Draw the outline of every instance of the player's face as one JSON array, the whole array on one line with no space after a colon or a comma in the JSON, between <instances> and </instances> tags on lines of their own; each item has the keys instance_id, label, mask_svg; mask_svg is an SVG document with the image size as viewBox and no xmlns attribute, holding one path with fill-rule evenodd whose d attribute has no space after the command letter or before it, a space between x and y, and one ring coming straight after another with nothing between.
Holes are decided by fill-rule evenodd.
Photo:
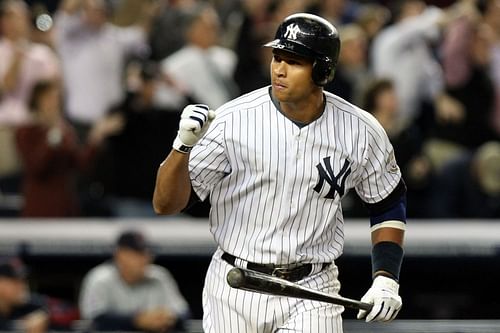
<instances>
[{"instance_id":1,"label":"player's face","mask_svg":"<svg viewBox=\"0 0 500 333\"><path fill-rule=\"evenodd\" d=\"M288 103L298 102L303 100L311 94L312 90L318 87L312 82L312 61L306 58L296 55L292 53L280 50L273 50L273 58L271 62L271 79L273 95L281 102Z\"/></svg>"}]
</instances>

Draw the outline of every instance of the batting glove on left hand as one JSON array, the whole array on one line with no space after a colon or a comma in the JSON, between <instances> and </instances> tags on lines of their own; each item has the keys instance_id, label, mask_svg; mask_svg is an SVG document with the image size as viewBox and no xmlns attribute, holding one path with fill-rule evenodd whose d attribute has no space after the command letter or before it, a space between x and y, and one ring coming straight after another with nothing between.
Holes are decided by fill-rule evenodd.
<instances>
[{"instance_id":1,"label":"batting glove on left hand","mask_svg":"<svg viewBox=\"0 0 500 333\"><path fill-rule=\"evenodd\" d=\"M195 104L193 105L189 105L185 107L181 115L181 121L180 119L178 134L173 144L174 149L184 153L189 152L194 145L200 140L207 131L211 123L215 117L215 112L206 105L200 104Z\"/></svg>"},{"instance_id":2,"label":"batting glove on left hand","mask_svg":"<svg viewBox=\"0 0 500 333\"><path fill-rule=\"evenodd\" d=\"M368 314L366 310L360 310L356 318L361 319L366 316L366 322L379 321L388 322L393 320L397 315L402 305L402 298L398 295L399 285L395 280L384 276L377 276L373 281L372 286L362 298L360 301L373 304L373 308Z\"/></svg>"}]
</instances>

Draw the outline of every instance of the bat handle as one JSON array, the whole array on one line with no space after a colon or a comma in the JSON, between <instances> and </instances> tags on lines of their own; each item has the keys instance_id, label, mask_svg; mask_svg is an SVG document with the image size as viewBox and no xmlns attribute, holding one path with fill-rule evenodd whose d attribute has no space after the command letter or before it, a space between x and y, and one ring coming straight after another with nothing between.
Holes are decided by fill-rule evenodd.
<instances>
[{"instance_id":1,"label":"bat handle","mask_svg":"<svg viewBox=\"0 0 500 333\"><path fill-rule=\"evenodd\" d=\"M357 304L357 308L361 309L362 310L366 310L364 311L370 312L372 310L373 306L373 304L364 302L360 302Z\"/></svg>"}]
</instances>

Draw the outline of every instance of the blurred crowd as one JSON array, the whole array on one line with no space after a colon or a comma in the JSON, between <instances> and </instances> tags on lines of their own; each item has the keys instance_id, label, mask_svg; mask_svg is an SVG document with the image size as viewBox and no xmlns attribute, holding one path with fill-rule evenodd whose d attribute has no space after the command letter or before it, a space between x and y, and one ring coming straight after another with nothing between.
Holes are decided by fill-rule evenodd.
<instances>
[{"instance_id":1,"label":"blurred crowd","mask_svg":"<svg viewBox=\"0 0 500 333\"><path fill-rule=\"evenodd\" d=\"M155 215L150 204L157 167L168 153L176 133L180 111L188 103L204 103L215 109L236 96L269 84L270 50L260 46L273 38L277 25L288 15L297 12L315 13L329 20L338 28L342 43L340 57L334 80L324 88L372 113L387 131L408 187L408 216L414 218L500 218L500 0L422 1L284 0L61 0L54 6L52 1L1 0L0 5L0 214L4 216L44 217L96 216L117 217L147 217ZM363 217L366 212L356 195L350 192L343 200L345 216ZM207 203L191 208L188 215L207 216Z\"/></svg>"},{"instance_id":2,"label":"blurred crowd","mask_svg":"<svg viewBox=\"0 0 500 333\"><path fill-rule=\"evenodd\" d=\"M182 295L174 278L166 268L153 263L154 255L151 246L145 238L144 234L137 230L125 230L117 237L112 257L88 271L79 285L78 299L76 302L32 291L29 286L28 269L19 257L0 257L0 331L43 333L49 331L69 331L90 332L99 331L169 333L185 331L186 322L191 316L189 305Z\"/></svg>"}]
</instances>

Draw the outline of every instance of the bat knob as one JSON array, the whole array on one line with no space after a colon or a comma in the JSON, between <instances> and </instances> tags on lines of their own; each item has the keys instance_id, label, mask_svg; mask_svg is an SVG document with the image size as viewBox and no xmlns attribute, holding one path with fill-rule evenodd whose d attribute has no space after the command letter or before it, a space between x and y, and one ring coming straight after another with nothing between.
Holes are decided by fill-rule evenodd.
<instances>
[{"instance_id":1,"label":"bat knob","mask_svg":"<svg viewBox=\"0 0 500 333\"><path fill-rule=\"evenodd\" d=\"M242 270L238 268L233 268L228 272L227 277L227 281L230 286L234 288L238 288L240 287L244 284L245 276Z\"/></svg>"}]
</instances>

